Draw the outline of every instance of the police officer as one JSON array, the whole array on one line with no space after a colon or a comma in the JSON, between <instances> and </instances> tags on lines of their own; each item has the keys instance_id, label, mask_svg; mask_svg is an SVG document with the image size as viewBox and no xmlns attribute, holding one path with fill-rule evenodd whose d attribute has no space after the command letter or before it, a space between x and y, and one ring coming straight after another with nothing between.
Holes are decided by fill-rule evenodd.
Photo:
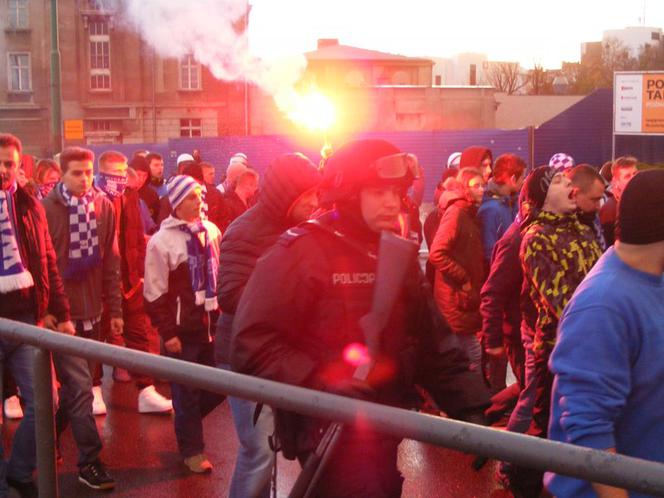
<instances>
[{"instance_id":1,"label":"police officer","mask_svg":"<svg viewBox=\"0 0 664 498\"><path fill-rule=\"evenodd\" d=\"M333 203L334 209L318 218L286 232L258 263L241 298L235 318L231 346L231 366L237 371L273 380L403 407L411 405L416 384L426 389L442 409L452 417L477 421L488 404L488 396L480 376L468 370L467 359L435 308L418 265L414 260L380 342L380 354L366 383L353 379L354 367L343 359L350 344L365 342L358 320L370 311L377 264L376 254L381 230L397 230L402 198L420 171L416 159L384 140L358 140L341 147L327 162L322 187L322 203ZM316 489L316 496L344 496L385 497L400 496L403 479L397 468L397 438L377 433L366 427L346 427ZM285 457L302 461L316 446L325 422L279 411L275 419L277 436Z\"/></svg>"}]
</instances>

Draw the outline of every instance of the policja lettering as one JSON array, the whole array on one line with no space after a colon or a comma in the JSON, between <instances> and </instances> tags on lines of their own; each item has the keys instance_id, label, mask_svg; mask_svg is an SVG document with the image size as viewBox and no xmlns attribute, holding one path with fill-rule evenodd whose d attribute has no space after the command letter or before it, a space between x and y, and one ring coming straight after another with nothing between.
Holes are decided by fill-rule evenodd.
<instances>
[{"instance_id":1,"label":"policja lettering","mask_svg":"<svg viewBox=\"0 0 664 498\"><path fill-rule=\"evenodd\" d=\"M373 284L375 280L375 273L354 273L346 272L344 273L332 273L332 279L333 285L354 285Z\"/></svg>"}]
</instances>

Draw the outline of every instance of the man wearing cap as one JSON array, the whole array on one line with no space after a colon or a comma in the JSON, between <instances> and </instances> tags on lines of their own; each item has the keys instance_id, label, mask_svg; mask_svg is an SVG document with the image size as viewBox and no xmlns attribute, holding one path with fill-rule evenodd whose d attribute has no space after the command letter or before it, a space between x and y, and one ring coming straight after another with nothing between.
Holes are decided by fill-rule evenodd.
<instances>
[{"instance_id":1,"label":"man wearing cap","mask_svg":"<svg viewBox=\"0 0 664 498\"><path fill-rule=\"evenodd\" d=\"M575 166L575 162L572 156L565 153L560 152L553 155L550 159L548 165L559 172L563 172Z\"/></svg>"},{"instance_id":2,"label":"man wearing cap","mask_svg":"<svg viewBox=\"0 0 664 498\"><path fill-rule=\"evenodd\" d=\"M627 184L618 206L615 245L607 250L577 290L564 312L550 363L552 372L555 376L549 437L555 440L657 462L664 462L664 413L661 406L664 395L664 274L664 170L651 170L640 173ZM549 472L544 479L548 489L557 496L594 497L628 497L628 491L555 474ZM645 495L630 491L629 496L640 497Z\"/></svg>"},{"instance_id":3,"label":"man wearing cap","mask_svg":"<svg viewBox=\"0 0 664 498\"><path fill-rule=\"evenodd\" d=\"M353 365L344 361L344 350L352 344L366 342L358 322L371 308L377 264L376 257L381 231L397 230L402 198L419 170L413 155L403 153L391 143L381 140L359 140L347 144L336 151L327 162L322 187L322 203L335 205L331 212L286 232L258 262L243 293L234 319L231 343L231 367L236 371L283 382L398 406L409 406L415 383L427 389L443 410L454 418L483 420L481 413L488 403L488 395L480 377L469 370L468 361L435 307L416 260L411 261L399 300L395 303L376 367L366 382L353 378ZM347 425L314 492L315 496L400 496L403 479L397 468L397 447L401 439L383 435L364 424L362 428ZM315 447L325 422L277 410L275 417L276 433L285 457L303 461Z\"/></svg>"},{"instance_id":4,"label":"man wearing cap","mask_svg":"<svg viewBox=\"0 0 664 498\"><path fill-rule=\"evenodd\" d=\"M174 212L163 221L159 230L150 240L147 247L144 288L145 308L153 324L161 337L167 356L208 366L214 366L212 330L218 314L218 305L216 297L216 281L219 257L220 231L213 223L201 219L201 186L192 176L178 175L168 181L168 197ZM172 382L171 389L175 417L174 424L179 450L187 467L194 473L208 473L213 467L203 453L204 449L202 419L223 400L222 396L188 386Z\"/></svg>"},{"instance_id":5,"label":"man wearing cap","mask_svg":"<svg viewBox=\"0 0 664 498\"><path fill-rule=\"evenodd\" d=\"M568 176L549 166L542 166L532 171L524 184L522 205L523 219L521 223L523 238L520 249L520 260L524 276L521 299L528 299L534 306L536 315L532 348L532 366L529 373L534 386L533 419L527 433L546 438L549 413L552 378L547 363L556 340L556 329L563 310L576 288L601 255L601 249L591 229L579 221L575 213L577 206L573 196L573 187ZM541 472L525 470L517 473L520 477L510 479L510 484L514 491L519 490L526 496L536 496L541 488Z\"/></svg>"}]
</instances>

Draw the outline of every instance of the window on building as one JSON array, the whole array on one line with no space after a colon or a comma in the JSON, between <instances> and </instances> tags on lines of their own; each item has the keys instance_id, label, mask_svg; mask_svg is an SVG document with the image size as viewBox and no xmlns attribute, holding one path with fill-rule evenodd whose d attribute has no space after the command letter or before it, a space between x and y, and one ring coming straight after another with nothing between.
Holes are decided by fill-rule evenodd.
<instances>
[{"instance_id":1,"label":"window on building","mask_svg":"<svg viewBox=\"0 0 664 498\"><path fill-rule=\"evenodd\" d=\"M659 41L661 37L659 32L651 32L651 39L654 40Z\"/></svg>"},{"instance_id":2,"label":"window on building","mask_svg":"<svg viewBox=\"0 0 664 498\"><path fill-rule=\"evenodd\" d=\"M87 8L91 10L104 11L112 10L115 6L115 0L87 0Z\"/></svg>"},{"instance_id":3,"label":"window on building","mask_svg":"<svg viewBox=\"0 0 664 498\"><path fill-rule=\"evenodd\" d=\"M93 90L107 90L111 89L110 44L109 26L107 20L91 20L88 25L89 33L90 88Z\"/></svg>"},{"instance_id":4,"label":"window on building","mask_svg":"<svg viewBox=\"0 0 664 498\"><path fill-rule=\"evenodd\" d=\"M111 120L90 120L90 131L97 132L110 131L113 129Z\"/></svg>"},{"instance_id":5,"label":"window on building","mask_svg":"<svg viewBox=\"0 0 664 498\"><path fill-rule=\"evenodd\" d=\"M440 75L436 75L435 78L435 85L437 86L441 86L442 84L442 76Z\"/></svg>"},{"instance_id":6,"label":"window on building","mask_svg":"<svg viewBox=\"0 0 664 498\"><path fill-rule=\"evenodd\" d=\"M24 29L28 27L28 0L8 0L9 14L8 24L10 29Z\"/></svg>"},{"instance_id":7,"label":"window on building","mask_svg":"<svg viewBox=\"0 0 664 498\"><path fill-rule=\"evenodd\" d=\"M477 68L476 64L470 64L469 73L469 85L473 86L477 85Z\"/></svg>"},{"instance_id":8,"label":"window on building","mask_svg":"<svg viewBox=\"0 0 664 498\"><path fill-rule=\"evenodd\" d=\"M185 55L180 61L180 90L201 90L201 65L196 61L192 55Z\"/></svg>"},{"instance_id":9,"label":"window on building","mask_svg":"<svg viewBox=\"0 0 664 498\"><path fill-rule=\"evenodd\" d=\"M31 91L31 78L30 57L30 53L8 53L8 66L9 88L10 92L26 92Z\"/></svg>"},{"instance_id":10,"label":"window on building","mask_svg":"<svg viewBox=\"0 0 664 498\"><path fill-rule=\"evenodd\" d=\"M202 136L202 119L180 119L180 137L198 137Z\"/></svg>"}]
</instances>

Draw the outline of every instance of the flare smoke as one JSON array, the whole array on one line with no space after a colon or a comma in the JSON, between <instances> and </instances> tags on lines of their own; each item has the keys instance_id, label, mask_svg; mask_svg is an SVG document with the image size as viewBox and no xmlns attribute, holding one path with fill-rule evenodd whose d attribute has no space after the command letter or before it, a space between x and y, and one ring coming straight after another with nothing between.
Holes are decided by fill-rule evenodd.
<instances>
[{"instance_id":1,"label":"flare smoke","mask_svg":"<svg viewBox=\"0 0 664 498\"><path fill-rule=\"evenodd\" d=\"M129 21L141 35L161 56L179 58L191 54L200 63L206 66L217 79L228 81L247 81L254 84L272 96L282 111L287 111L293 98L295 85L306 67L306 59L303 55L271 61L260 60L249 53L247 32L241 29L245 15L248 15L248 2L244 0L123 0L124 9Z\"/></svg>"}]
</instances>

